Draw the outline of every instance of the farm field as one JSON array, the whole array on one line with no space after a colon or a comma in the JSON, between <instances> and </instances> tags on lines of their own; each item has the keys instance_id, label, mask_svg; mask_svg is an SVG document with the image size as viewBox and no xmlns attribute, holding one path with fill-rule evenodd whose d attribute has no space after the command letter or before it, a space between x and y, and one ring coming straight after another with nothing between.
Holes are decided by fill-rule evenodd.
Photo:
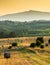
<instances>
[{"instance_id":1,"label":"farm field","mask_svg":"<svg viewBox=\"0 0 50 65\"><path fill-rule=\"evenodd\" d=\"M3 54L0 55L0 65L50 65L50 54L46 52L40 53L36 53L33 51L26 49L16 49L18 50L13 51L15 50L11 51L13 50L10 51L11 57L10 59L5 59L3 56Z\"/></svg>"},{"instance_id":2,"label":"farm field","mask_svg":"<svg viewBox=\"0 0 50 65\"><path fill-rule=\"evenodd\" d=\"M50 45L48 47L46 47L44 49L39 49L39 48L31 48L29 47L30 43L35 42L35 41L37 37L31 37L29 38L29 37L24 37L24 38L9 38L9 39L0 39L1 43L0 43L0 47L1 45L5 45L4 48L7 50L3 51L4 49L0 48L0 65L50 65ZM9 44L9 42L8 41L5 43L4 41L6 40L9 40L10 42L12 42L12 40L15 40L18 39L19 42L18 47L16 47L15 49L13 48L13 49L8 50L6 44L8 45L11 45L11 44ZM4 53L6 51L10 52L10 56L12 56L9 59L4 58ZM47 43L47 41L50 38L50 36L44 36L44 43ZM23 42L20 41L22 40ZM2 42L4 42L3 44ZM2 41L1 40L2 40ZM4 40L4 41L3 41ZM11 41L10 41L11 40Z\"/></svg>"}]
</instances>

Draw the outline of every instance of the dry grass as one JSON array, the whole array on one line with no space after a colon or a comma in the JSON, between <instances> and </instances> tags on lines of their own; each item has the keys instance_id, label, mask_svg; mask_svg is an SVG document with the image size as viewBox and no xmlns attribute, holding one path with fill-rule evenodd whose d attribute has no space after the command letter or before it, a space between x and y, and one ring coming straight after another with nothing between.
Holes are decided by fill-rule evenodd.
<instances>
[{"instance_id":1,"label":"dry grass","mask_svg":"<svg viewBox=\"0 0 50 65\"><path fill-rule=\"evenodd\" d=\"M29 53L17 52L11 52L11 58L9 59L4 59L3 54L0 56L0 65L50 65L50 55L47 53L40 53L42 54L38 53L40 54Z\"/></svg>"},{"instance_id":2,"label":"dry grass","mask_svg":"<svg viewBox=\"0 0 50 65\"><path fill-rule=\"evenodd\" d=\"M34 53L35 49L36 51L40 50L41 51L41 49L39 48L29 48L25 46L29 46L31 44L29 43L36 42L36 38L38 37L23 37L19 38L10 38L6 39L8 38L2 39L0 39L0 46L3 45L4 45L5 48L10 45L12 44L9 44L17 40L18 40L19 44L17 45L20 46L15 49L13 49L9 50L10 54L11 54L11 58L7 59L4 58L4 53L2 53L4 52L0 53L0 65L50 65L50 53L49 54L50 51L50 46L44 48L43 50L45 50L45 52L39 52ZM50 36L44 36L44 40L45 42L43 43L46 43L50 37ZM22 43L21 41L22 39ZM47 52L48 50L49 52ZM2 48L2 50L3 50L3 49Z\"/></svg>"}]
</instances>

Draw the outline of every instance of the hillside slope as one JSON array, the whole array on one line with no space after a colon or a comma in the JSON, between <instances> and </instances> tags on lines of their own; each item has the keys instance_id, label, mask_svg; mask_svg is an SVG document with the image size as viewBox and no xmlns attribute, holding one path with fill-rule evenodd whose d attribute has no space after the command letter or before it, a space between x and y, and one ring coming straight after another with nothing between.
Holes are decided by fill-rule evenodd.
<instances>
[{"instance_id":1,"label":"hillside slope","mask_svg":"<svg viewBox=\"0 0 50 65\"><path fill-rule=\"evenodd\" d=\"M30 10L30 11L21 12L17 13L9 14L2 16L0 16L0 20L6 20L19 21L26 21L39 20L50 20L50 13L48 12L43 12Z\"/></svg>"}]
</instances>

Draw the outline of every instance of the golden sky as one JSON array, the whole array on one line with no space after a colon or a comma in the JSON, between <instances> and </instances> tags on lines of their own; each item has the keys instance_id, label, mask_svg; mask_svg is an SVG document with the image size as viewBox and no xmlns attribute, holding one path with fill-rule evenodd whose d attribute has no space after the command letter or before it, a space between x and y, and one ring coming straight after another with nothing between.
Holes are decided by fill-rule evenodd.
<instances>
[{"instance_id":1,"label":"golden sky","mask_svg":"<svg viewBox=\"0 0 50 65\"><path fill-rule=\"evenodd\" d=\"M50 0L0 0L0 15L2 15L12 13L20 12L29 10L33 10L44 11L50 12Z\"/></svg>"}]
</instances>

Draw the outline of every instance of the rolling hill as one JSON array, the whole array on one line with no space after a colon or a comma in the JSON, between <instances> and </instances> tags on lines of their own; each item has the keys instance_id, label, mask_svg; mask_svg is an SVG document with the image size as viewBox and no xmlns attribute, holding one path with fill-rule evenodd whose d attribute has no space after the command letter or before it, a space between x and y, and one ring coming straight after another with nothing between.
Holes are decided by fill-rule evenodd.
<instances>
[{"instance_id":1,"label":"rolling hill","mask_svg":"<svg viewBox=\"0 0 50 65\"><path fill-rule=\"evenodd\" d=\"M16 38L16 36L19 37L25 37L38 36L50 36L50 21L40 20L39 21L35 21L25 22L20 22L16 21L18 22L8 21L0 21L0 38L6 37L14 37L14 34ZM11 35L12 35L13 36L11 36Z\"/></svg>"},{"instance_id":2,"label":"rolling hill","mask_svg":"<svg viewBox=\"0 0 50 65\"><path fill-rule=\"evenodd\" d=\"M48 12L43 12L30 10L28 11L22 12L10 14L5 15L1 16L0 17L0 22L1 20L5 20L18 21L26 21L39 20L50 20L50 13Z\"/></svg>"}]
</instances>

